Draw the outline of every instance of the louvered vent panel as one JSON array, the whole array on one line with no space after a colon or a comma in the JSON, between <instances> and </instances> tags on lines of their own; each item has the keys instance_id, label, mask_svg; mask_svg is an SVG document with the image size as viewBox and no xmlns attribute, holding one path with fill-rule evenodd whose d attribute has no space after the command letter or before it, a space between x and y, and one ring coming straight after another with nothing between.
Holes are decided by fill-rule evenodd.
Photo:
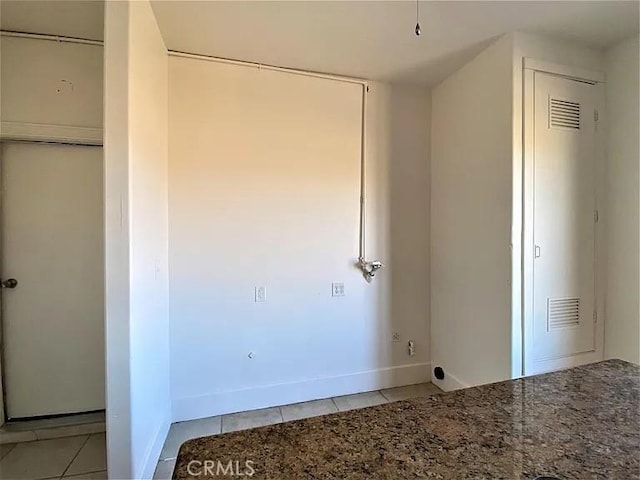
<instances>
[{"instance_id":1,"label":"louvered vent panel","mask_svg":"<svg viewBox=\"0 0 640 480\"><path fill-rule=\"evenodd\" d=\"M580 104L578 103L560 99L550 98L549 115L549 123L551 127L559 127L576 129L580 129Z\"/></svg>"},{"instance_id":2,"label":"louvered vent panel","mask_svg":"<svg viewBox=\"0 0 640 480\"><path fill-rule=\"evenodd\" d=\"M559 328L577 326L579 322L580 315L579 298L550 299L548 301L548 330Z\"/></svg>"}]
</instances>

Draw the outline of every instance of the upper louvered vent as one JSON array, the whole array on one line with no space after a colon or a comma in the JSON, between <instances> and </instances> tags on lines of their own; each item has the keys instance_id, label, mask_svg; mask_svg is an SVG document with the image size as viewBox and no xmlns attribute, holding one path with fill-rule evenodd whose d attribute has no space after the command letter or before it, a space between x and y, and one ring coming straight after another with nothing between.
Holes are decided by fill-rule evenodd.
<instances>
[{"instance_id":1,"label":"upper louvered vent","mask_svg":"<svg viewBox=\"0 0 640 480\"><path fill-rule=\"evenodd\" d=\"M548 301L548 329L576 326L579 324L580 313L579 302L579 298L550 299Z\"/></svg>"},{"instance_id":2,"label":"upper louvered vent","mask_svg":"<svg viewBox=\"0 0 640 480\"><path fill-rule=\"evenodd\" d=\"M551 127L559 127L576 129L580 129L580 104L575 102L553 98L550 98L549 121Z\"/></svg>"}]
</instances>

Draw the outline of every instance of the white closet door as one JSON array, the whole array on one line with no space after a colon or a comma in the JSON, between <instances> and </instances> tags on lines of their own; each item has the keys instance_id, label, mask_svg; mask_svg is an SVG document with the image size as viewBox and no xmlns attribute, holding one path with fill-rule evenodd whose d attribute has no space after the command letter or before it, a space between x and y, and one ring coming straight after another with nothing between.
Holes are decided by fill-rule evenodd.
<instances>
[{"instance_id":1,"label":"white closet door","mask_svg":"<svg viewBox=\"0 0 640 480\"><path fill-rule=\"evenodd\" d=\"M597 98L596 87L589 84L543 73L535 72L534 177L534 212L533 355L534 366L527 373L546 370L550 360L595 351L595 285L596 279L595 256L596 164L595 114Z\"/></svg>"},{"instance_id":2,"label":"white closet door","mask_svg":"<svg viewBox=\"0 0 640 480\"><path fill-rule=\"evenodd\" d=\"M12 143L3 145L1 163L2 201L2 280L15 279L18 286L2 289L2 317L4 329L4 367L7 414L11 419L104 409L104 289L102 147Z\"/></svg>"}]
</instances>

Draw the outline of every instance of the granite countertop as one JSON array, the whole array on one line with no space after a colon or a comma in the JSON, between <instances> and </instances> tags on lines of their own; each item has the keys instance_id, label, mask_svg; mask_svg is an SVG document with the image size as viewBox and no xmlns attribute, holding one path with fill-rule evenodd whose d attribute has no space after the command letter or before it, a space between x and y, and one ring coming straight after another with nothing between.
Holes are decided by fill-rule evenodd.
<instances>
[{"instance_id":1,"label":"granite countertop","mask_svg":"<svg viewBox=\"0 0 640 480\"><path fill-rule=\"evenodd\" d=\"M173 478L227 478L220 473L207 476L192 463L192 471L201 475L190 475L187 468L190 461L234 462L234 473L250 473L245 462L250 460L255 479L394 479L417 478L453 479L530 479L544 475L567 479L640 479L640 367L617 359L562 371L372 407L188 441L181 447Z\"/></svg>"}]
</instances>

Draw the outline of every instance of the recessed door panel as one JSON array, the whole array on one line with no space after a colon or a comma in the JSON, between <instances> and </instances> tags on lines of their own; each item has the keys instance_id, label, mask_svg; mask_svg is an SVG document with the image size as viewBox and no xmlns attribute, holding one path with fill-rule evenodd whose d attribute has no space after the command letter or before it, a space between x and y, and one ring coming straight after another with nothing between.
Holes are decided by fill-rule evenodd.
<instances>
[{"instance_id":1,"label":"recessed door panel","mask_svg":"<svg viewBox=\"0 0 640 480\"><path fill-rule=\"evenodd\" d=\"M595 291L596 279L595 256L596 168L595 117L597 93L593 85L536 71L534 78L534 220L533 307L534 311L533 338L533 360L542 361L595 351Z\"/></svg>"},{"instance_id":2,"label":"recessed door panel","mask_svg":"<svg viewBox=\"0 0 640 480\"><path fill-rule=\"evenodd\" d=\"M4 285L2 292L2 308L5 380L7 413L10 419L97 410L104 408L104 291L102 147L7 143L2 146L1 172L2 188L2 282L15 279L15 284Z\"/></svg>"}]
</instances>

